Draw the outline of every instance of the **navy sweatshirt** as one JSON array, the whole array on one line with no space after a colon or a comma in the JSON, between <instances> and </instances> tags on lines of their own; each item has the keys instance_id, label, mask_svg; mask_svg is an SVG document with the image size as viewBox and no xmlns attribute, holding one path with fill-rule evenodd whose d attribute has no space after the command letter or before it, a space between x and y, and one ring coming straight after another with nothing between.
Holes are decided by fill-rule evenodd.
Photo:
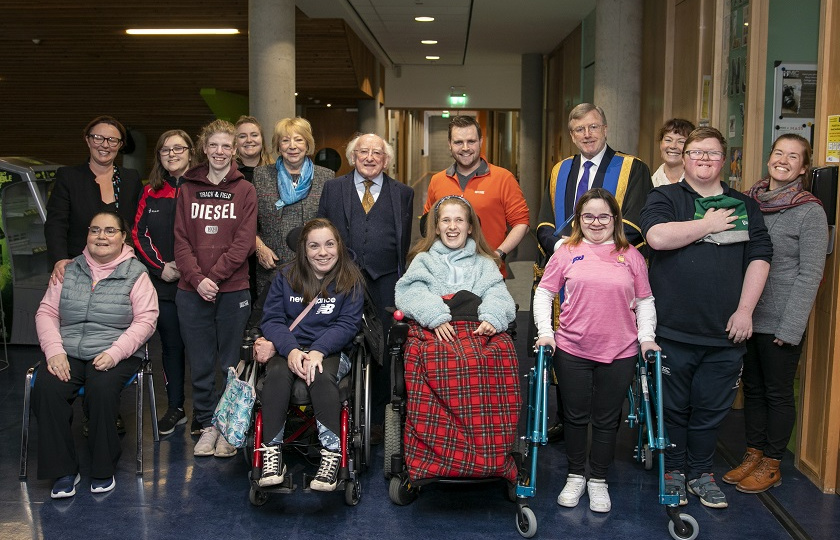
<instances>
[{"instance_id":1,"label":"navy sweatshirt","mask_svg":"<svg viewBox=\"0 0 840 540\"><path fill-rule=\"evenodd\" d=\"M291 332L289 327L308 304L301 295L292 290L284 270L276 274L272 282L264 305L261 329L264 337L272 342L280 355L286 357L294 348L320 351L325 356L336 354L349 345L360 329L362 317L364 296L360 289L357 294L334 294L334 284L328 287L328 298L319 297L314 306Z\"/></svg>"}]
</instances>

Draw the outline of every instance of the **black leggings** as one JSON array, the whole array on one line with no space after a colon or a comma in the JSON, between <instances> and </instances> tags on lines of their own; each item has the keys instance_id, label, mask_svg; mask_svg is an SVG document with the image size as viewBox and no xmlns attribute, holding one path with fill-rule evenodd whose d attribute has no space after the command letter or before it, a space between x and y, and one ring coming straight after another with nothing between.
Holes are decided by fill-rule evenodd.
<instances>
[{"instance_id":1,"label":"black leggings","mask_svg":"<svg viewBox=\"0 0 840 540\"><path fill-rule=\"evenodd\" d=\"M275 355L266 363L266 375L260 398L263 416L263 439L266 444L277 436L284 428L290 403L293 384L298 377L289 369L286 357ZM337 375L340 363L340 354L323 357L323 373L315 370L315 379L309 387L309 391L313 409L317 420L336 435L340 435L340 407Z\"/></svg>"},{"instance_id":2,"label":"black leggings","mask_svg":"<svg viewBox=\"0 0 840 540\"><path fill-rule=\"evenodd\" d=\"M635 357L617 359L610 363L598 362L574 356L558 349L554 357L554 365L558 376L563 405L565 442L569 465L568 473L584 476L585 471L588 425L592 424L592 440L589 455L591 478L606 479L607 472L614 459L617 432L620 422L622 407L635 370Z\"/></svg>"}]
</instances>

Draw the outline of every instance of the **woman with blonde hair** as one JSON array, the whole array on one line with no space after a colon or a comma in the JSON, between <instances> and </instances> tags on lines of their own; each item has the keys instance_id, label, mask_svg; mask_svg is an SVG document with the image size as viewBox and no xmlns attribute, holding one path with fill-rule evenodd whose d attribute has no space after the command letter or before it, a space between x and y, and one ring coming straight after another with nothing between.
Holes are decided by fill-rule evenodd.
<instances>
[{"instance_id":1,"label":"woman with blonde hair","mask_svg":"<svg viewBox=\"0 0 840 540\"><path fill-rule=\"evenodd\" d=\"M257 168L254 173L254 185L256 189L258 205L256 248L257 260L257 295L261 294L270 282L277 267L292 260L295 254L286 244L286 238L291 230L301 227L316 216L324 183L334 177L334 171L314 164L311 157L315 152L315 144L310 123L303 117L281 119L275 126L272 141L272 150L279 156L273 165L266 164Z\"/></svg>"}]
</instances>

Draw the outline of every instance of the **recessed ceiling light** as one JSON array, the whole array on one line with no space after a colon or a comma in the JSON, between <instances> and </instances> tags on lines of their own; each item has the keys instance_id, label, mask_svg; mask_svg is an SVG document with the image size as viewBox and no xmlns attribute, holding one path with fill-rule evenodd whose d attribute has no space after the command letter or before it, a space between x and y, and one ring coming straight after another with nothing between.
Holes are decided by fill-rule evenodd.
<instances>
[{"instance_id":1,"label":"recessed ceiling light","mask_svg":"<svg viewBox=\"0 0 840 540\"><path fill-rule=\"evenodd\" d=\"M421 40L421 44L428 45L433 45L438 43L438 41L436 40Z\"/></svg>"},{"instance_id":2,"label":"recessed ceiling light","mask_svg":"<svg viewBox=\"0 0 840 540\"><path fill-rule=\"evenodd\" d=\"M431 55L424 57L428 60L439 60L440 58L440 56L434 56Z\"/></svg>"},{"instance_id":3,"label":"recessed ceiling light","mask_svg":"<svg viewBox=\"0 0 840 540\"><path fill-rule=\"evenodd\" d=\"M328 103L327 102L326 107L330 108L332 106L331 103Z\"/></svg>"},{"instance_id":4,"label":"recessed ceiling light","mask_svg":"<svg viewBox=\"0 0 840 540\"><path fill-rule=\"evenodd\" d=\"M167 28L155 29L127 29L126 33L130 35L201 35L205 34L220 35L228 35L239 34L239 30L235 28L206 28L202 29L198 28L179 29L173 28Z\"/></svg>"},{"instance_id":5,"label":"recessed ceiling light","mask_svg":"<svg viewBox=\"0 0 840 540\"><path fill-rule=\"evenodd\" d=\"M415 21L420 22L432 22L435 20L434 17L424 16L419 16L414 18Z\"/></svg>"},{"instance_id":6,"label":"recessed ceiling light","mask_svg":"<svg viewBox=\"0 0 840 540\"><path fill-rule=\"evenodd\" d=\"M296 92L293 94L297 97L298 96L298 92Z\"/></svg>"}]
</instances>

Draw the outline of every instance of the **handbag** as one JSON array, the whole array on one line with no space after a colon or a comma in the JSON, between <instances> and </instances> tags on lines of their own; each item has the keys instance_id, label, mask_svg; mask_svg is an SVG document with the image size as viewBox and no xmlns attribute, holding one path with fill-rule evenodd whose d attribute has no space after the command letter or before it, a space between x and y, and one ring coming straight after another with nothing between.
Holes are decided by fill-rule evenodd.
<instances>
[{"instance_id":1,"label":"handbag","mask_svg":"<svg viewBox=\"0 0 840 540\"><path fill-rule=\"evenodd\" d=\"M217 405L212 418L212 423L229 444L239 449L244 445L247 431L250 426L252 412L256 399L255 379L256 369L256 363L252 360L247 361L241 360L237 367L228 367L226 387Z\"/></svg>"},{"instance_id":2,"label":"handbag","mask_svg":"<svg viewBox=\"0 0 840 540\"><path fill-rule=\"evenodd\" d=\"M256 374L256 362L250 359L246 361L241 359L237 367L228 367L226 387L217 405L212 418L212 423L228 443L236 448L240 448L244 445L247 431L250 426L252 413L256 398L255 378ZM316 302L317 295L289 327L291 331L303 317L309 312Z\"/></svg>"}]
</instances>

